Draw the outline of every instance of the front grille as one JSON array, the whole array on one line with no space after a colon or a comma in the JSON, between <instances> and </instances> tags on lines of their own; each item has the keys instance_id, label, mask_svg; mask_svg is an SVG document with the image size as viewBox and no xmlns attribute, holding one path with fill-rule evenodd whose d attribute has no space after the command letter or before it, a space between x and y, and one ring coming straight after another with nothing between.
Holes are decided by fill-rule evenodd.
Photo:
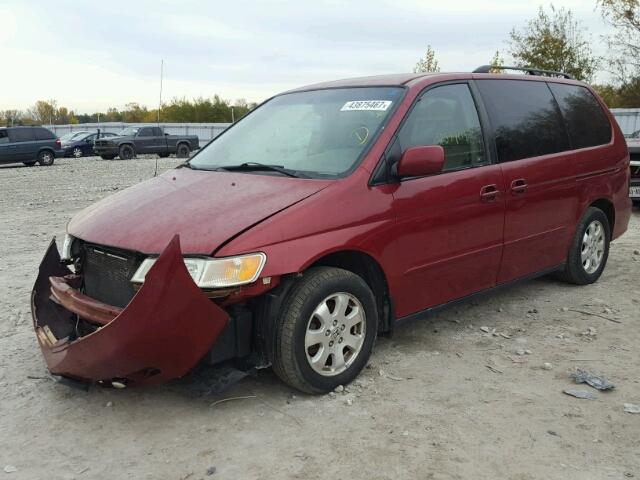
<instances>
[{"instance_id":1,"label":"front grille","mask_svg":"<svg viewBox=\"0 0 640 480\"><path fill-rule=\"evenodd\" d=\"M135 290L130 280L143 259L134 252L84 243L81 248L82 253L81 270L84 280L84 293L92 298L113 306L125 307L135 294Z\"/></svg>"}]
</instances>

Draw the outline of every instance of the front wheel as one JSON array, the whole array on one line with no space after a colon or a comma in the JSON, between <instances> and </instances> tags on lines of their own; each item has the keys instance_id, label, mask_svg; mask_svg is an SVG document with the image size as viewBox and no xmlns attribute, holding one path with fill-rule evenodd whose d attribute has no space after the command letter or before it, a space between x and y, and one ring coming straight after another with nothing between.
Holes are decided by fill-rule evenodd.
<instances>
[{"instance_id":1,"label":"front wheel","mask_svg":"<svg viewBox=\"0 0 640 480\"><path fill-rule=\"evenodd\" d=\"M330 391L339 385L350 383L364 367L370 356L377 333L378 318L375 300L372 292L364 280L352 272L338 268L319 267L310 269L299 278L284 300L276 328L276 345L273 362L273 370L286 384L308 393L322 393Z\"/></svg>"},{"instance_id":2,"label":"front wheel","mask_svg":"<svg viewBox=\"0 0 640 480\"><path fill-rule=\"evenodd\" d=\"M182 143L177 146L177 149L176 154L177 158L188 158L191 150L190 149L189 145Z\"/></svg>"},{"instance_id":3,"label":"front wheel","mask_svg":"<svg viewBox=\"0 0 640 480\"><path fill-rule=\"evenodd\" d=\"M608 258L610 238L610 227L608 219L602 210L594 207L589 207L581 219L571 244L564 270L561 274L562 279L571 283L582 285L594 283L601 275L605 267Z\"/></svg>"},{"instance_id":4,"label":"front wheel","mask_svg":"<svg viewBox=\"0 0 640 480\"><path fill-rule=\"evenodd\" d=\"M80 158L83 156L83 152L81 148L77 147L75 147L72 152L74 158Z\"/></svg>"},{"instance_id":5,"label":"front wheel","mask_svg":"<svg viewBox=\"0 0 640 480\"><path fill-rule=\"evenodd\" d=\"M42 150L38 155L38 157L37 162L42 166L49 166L53 164L55 158L54 153L48 150Z\"/></svg>"},{"instance_id":6,"label":"front wheel","mask_svg":"<svg viewBox=\"0 0 640 480\"><path fill-rule=\"evenodd\" d=\"M128 160L134 158L135 154L135 152L134 148L130 145L124 145L120 147L119 152L119 157L123 160Z\"/></svg>"}]
</instances>

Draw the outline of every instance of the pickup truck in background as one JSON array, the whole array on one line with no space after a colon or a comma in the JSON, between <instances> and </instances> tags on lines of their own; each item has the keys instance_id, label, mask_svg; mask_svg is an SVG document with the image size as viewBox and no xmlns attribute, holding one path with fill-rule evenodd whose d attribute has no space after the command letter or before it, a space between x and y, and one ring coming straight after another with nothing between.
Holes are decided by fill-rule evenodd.
<instances>
[{"instance_id":1,"label":"pickup truck in background","mask_svg":"<svg viewBox=\"0 0 640 480\"><path fill-rule=\"evenodd\" d=\"M630 155L631 180L630 183L630 195L635 205L640 205L640 130L628 135L626 139Z\"/></svg>"},{"instance_id":2,"label":"pickup truck in background","mask_svg":"<svg viewBox=\"0 0 640 480\"><path fill-rule=\"evenodd\" d=\"M156 154L163 158L173 154L180 158L187 158L192 151L200 148L198 137L194 135L186 136L165 134L159 126L141 126L139 127L129 127L120 132L117 136L97 139L94 145L94 152L103 158L110 160L116 157L126 160L134 158L138 154Z\"/></svg>"}]
</instances>

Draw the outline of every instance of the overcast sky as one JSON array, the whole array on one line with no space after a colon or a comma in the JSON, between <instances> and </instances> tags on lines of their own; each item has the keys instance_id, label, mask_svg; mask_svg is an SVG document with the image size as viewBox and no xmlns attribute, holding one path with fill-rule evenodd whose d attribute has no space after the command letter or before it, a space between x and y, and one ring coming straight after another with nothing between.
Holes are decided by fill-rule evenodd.
<instances>
[{"instance_id":1,"label":"overcast sky","mask_svg":"<svg viewBox=\"0 0 640 480\"><path fill-rule=\"evenodd\" d=\"M104 0L87 2L64 0L46 1L0 0L0 109L26 109L39 99L56 99L58 103L83 114L113 106L120 108L132 100L154 108L158 102L160 60L165 61L163 98L209 96L217 93L230 100L244 98L250 101L260 101L282 90L319 81L356 76L410 71L429 43L435 49L442 71L470 71L479 65L488 63L496 49L505 50L509 31L535 15L538 3L525 0L459 0L454 2L425 0L282 1L278 2L229 0L221 1ZM600 36L608 30L594 10L595 0L558 0L553 5L569 7L588 30L596 53L605 54Z\"/></svg>"}]
</instances>

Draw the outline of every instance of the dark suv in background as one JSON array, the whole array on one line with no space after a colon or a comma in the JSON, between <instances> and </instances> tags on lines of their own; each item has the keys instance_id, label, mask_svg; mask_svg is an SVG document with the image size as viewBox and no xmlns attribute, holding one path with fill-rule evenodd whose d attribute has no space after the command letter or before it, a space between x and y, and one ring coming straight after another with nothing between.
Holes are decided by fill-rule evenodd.
<instances>
[{"instance_id":1,"label":"dark suv in background","mask_svg":"<svg viewBox=\"0 0 640 480\"><path fill-rule=\"evenodd\" d=\"M18 127L12 127L0 128L0 164L17 163L23 163L28 166L33 166L36 162L44 166L53 165L55 157L62 154L61 147L61 143L54 133L45 128L37 126L20 126Z\"/></svg>"}]
</instances>

